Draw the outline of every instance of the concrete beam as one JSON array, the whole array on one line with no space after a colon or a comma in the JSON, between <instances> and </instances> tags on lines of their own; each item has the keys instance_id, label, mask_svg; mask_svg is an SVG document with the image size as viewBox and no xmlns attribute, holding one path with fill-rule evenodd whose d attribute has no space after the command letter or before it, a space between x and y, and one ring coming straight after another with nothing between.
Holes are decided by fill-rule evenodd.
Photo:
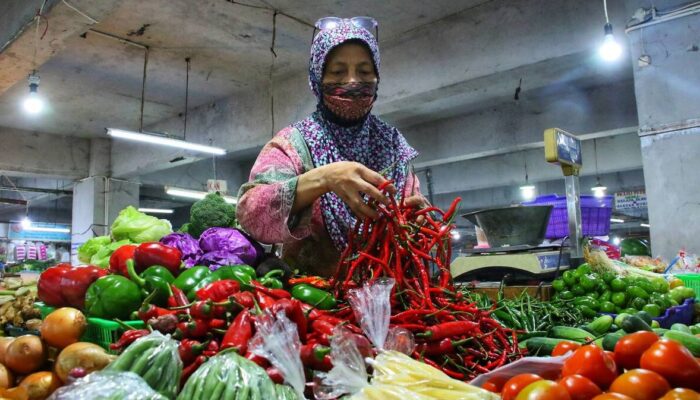
<instances>
[{"instance_id":1,"label":"concrete beam","mask_svg":"<svg viewBox=\"0 0 700 400\"><path fill-rule=\"evenodd\" d=\"M43 0L4 2L0 7L0 25L3 29L0 34L0 95L20 80L25 79L32 70L38 68L63 48L67 39L82 33L88 28L104 17L122 2L122 0L71 0L67 1L53 0L47 2L43 12L46 18L42 18L39 24L39 39L36 34L36 24L34 17ZM79 14L75 9L79 10L88 17Z\"/></svg>"},{"instance_id":2,"label":"concrete beam","mask_svg":"<svg viewBox=\"0 0 700 400\"><path fill-rule=\"evenodd\" d=\"M60 136L0 127L0 142L2 146L3 153L0 159L0 173L16 176L41 176L61 178L80 178L88 176L90 145L88 140L72 137Z\"/></svg>"}]
</instances>

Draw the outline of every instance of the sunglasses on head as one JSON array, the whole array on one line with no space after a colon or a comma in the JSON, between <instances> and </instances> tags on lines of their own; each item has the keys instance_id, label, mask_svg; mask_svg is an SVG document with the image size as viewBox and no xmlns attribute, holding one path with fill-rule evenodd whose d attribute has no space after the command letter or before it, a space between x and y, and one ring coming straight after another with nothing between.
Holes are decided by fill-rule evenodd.
<instances>
[{"instance_id":1,"label":"sunglasses on head","mask_svg":"<svg viewBox=\"0 0 700 400\"><path fill-rule=\"evenodd\" d=\"M330 17L319 18L314 25L314 30L312 36L312 41L315 36L317 30L321 31L335 28L343 22L350 22L353 26L367 30L370 34L374 31L375 38L378 42L378 23L374 18L363 16L358 16L350 18Z\"/></svg>"}]
</instances>

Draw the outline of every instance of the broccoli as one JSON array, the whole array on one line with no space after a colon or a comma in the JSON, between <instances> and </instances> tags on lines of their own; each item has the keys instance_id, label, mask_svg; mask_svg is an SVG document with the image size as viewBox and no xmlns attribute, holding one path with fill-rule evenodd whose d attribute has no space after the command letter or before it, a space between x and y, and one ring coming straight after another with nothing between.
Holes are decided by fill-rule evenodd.
<instances>
[{"instance_id":1,"label":"broccoli","mask_svg":"<svg viewBox=\"0 0 700 400\"><path fill-rule=\"evenodd\" d=\"M204 230L213 227L231 227L235 225L235 206L226 202L219 193L210 193L205 198L194 203L191 208L190 213L190 222L188 228L188 233L194 237L199 237Z\"/></svg>"}]
</instances>

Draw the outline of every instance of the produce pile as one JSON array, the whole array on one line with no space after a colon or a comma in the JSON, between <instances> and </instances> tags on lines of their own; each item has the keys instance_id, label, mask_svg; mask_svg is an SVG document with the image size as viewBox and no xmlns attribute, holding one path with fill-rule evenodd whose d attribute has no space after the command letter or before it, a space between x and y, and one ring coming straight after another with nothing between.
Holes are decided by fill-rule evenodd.
<instances>
[{"instance_id":1,"label":"produce pile","mask_svg":"<svg viewBox=\"0 0 700 400\"><path fill-rule=\"evenodd\" d=\"M22 332L27 331L36 331L41 322L40 318L40 312L34 303L37 297L36 281L28 282L24 282L22 278L16 277L5 277L0 283L1 290L0 291L0 326L3 332L8 333L18 331Z\"/></svg>"}]
</instances>

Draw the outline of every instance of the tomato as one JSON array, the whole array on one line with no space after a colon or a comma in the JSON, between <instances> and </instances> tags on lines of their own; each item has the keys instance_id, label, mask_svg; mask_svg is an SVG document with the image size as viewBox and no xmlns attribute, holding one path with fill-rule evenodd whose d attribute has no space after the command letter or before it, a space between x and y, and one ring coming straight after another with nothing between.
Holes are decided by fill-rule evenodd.
<instances>
[{"instance_id":1,"label":"tomato","mask_svg":"<svg viewBox=\"0 0 700 400\"><path fill-rule=\"evenodd\" d=\"M588 400L602 393L599 387L589 379L581 375L570 375L561 379L559 383L567 390L572 400Z\"/></svg>"},{"instance_id":2,"label":"tomato","mask_svg":"<svg viewBox=\"0 0 700 400\"><path fill-rule=\"evenodd\" d=\"M614 393L603 393L593 398L592 400L634 400L634 399L628 396L622 394Z\"/></svg>"},{"instance_id":3,"label":"tomato","mask_svg":"<svg viewBox=\"0 0 700 400\"><path fill-rule=\"evenodd\" d=\"M666 393L660 400L696 400L700 399L700 393L697 392L690 389L680 388L676 388Z\"/></svg>"},{"instance_id":4,"label":"tomato","mask_svg":"<svg viewBox=\"0 0 700 400\"><path fill-rule=\"evenodd\" d=\"M553 381L547 380L540 380L530 384L521 391L517 396L515 400L569 400L571 399L566 389L561 385Z\"/></svg>"},{"instance_id":5,"label":"tomato","mask_svg":"<svg viewBox=\"0 0 700 400\"><path fill-rule=\"evenodd\" d=\"M496 393L500 393L507 379L503 377L494 377L492 378L491 378L485 383L482 386L483 389Z\"/></svg>"},{"instance_id":6,"label":"tomato","mask_svg":"<svg viewBox=\"0 0 700 400\"><path fill-rule=\"evenodd\" d=\"M503 386L501 391L501 395L503 400L514 400L520 391L530 384L537 381L544 379L538 375L529 373L517 375L508 380Z\"/></svg>"},{"instance_id":7,"label":"tomato","mask_svg":"<svg viewBox=\"0 0 700 400\"><path fill-rule=\"evenodd\" d=\"M605 354L603 350L594 345L587 345L576 350L572 356L564 362L561 375L566 376L578 374L584 376L592 381L602 389L606 388L614 381L617 376L617 368L614 360Z\"/></svg>"},{"instance_id":8,"label":"tomato","mask_svg":"<svg viewBox=\"0 0 700 400\"><path fill-rule=\"evenodd\" d=\"M656 372L668 380L669 383L675 387L682 387L700 391L700 364L693 356L688 349L676 342L668 340L659 340L650 346L643 354L640 361L641 368Z\"/></svg>"},{"instance_id":9,"label":"tomato","mask_svg":"<svg viewBox=\"0 0 700 400\"><path fill-rule=\"evenodd\" d=\"M568 341L562 341L555 346L550 356L560 356L565 354L570 351L574 351L581 347L579 343Z\"/></svg>"},{"instance_id":10,"label":"tomato","mask_svg":"<svg viewBox=\"0 0 700 400\"><path fill-rule=\"evenodd\" d=\"M619 340L615 346L615 361L624 368L629 370L637 368L641 365L639 363L642 355L651 345L659 340L658 335L652 332L646 331L640 331L624 336Z\"/></svg>"},{"instance_id":11,"label":"tomato","mask_svg":"<svg viewBox=\"0 0 700 400\"><path fill-rule=\"evenodd\" d=\"M636 400L657 400L670 390L670 386L665 378L655 372L643 369L633 369L619 376L611 385L609 391L617 393L624 394Z\"/></svg>"}]
</instances>

